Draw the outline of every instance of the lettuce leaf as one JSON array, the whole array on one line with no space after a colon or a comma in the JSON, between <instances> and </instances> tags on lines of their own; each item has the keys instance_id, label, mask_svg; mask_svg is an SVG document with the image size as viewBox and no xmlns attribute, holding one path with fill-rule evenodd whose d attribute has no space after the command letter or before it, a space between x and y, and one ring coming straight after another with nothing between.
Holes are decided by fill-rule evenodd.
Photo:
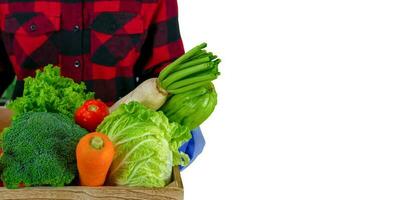
<instances>
[{"instance_id":1,"label":"lettuce leaf","mask_svg":"<svg viewBox=\"0 0 401 200\"><path fill-rule=\"evenodd\" d=\"M48 65L44 67L43 71L37 70L35 78L29 77L24 79L24 87L23 96L18 98L7 105L7 108L11 109L16 117L24 113L32 111L37 112L44 112L61 113L72 119L75 111L85 100L94 98L94 93L90 92L86 92L86 87L84 83L75 83L72 79L60 76L60 67L53 67L53 65Z\"/></svg>"},{"instance_id":2,"label":"lettuce leaf","mask_svg":"<svg viewBox=\"0 0 401 200\"><path fill-rule=\"evenodd\" d=\"M190 130L186 127L182 126L177 123L169 123L168 118L161 112L154 111L137 102L132 102L128 104L122 104L119 108L104 119L97 129L97 131L107 134L116 147L116 154L109 172L109 184L116 185L151 187L163 187L170 182L173 166L180 165L186 166L189 162L189 157L184 153L177 151L180 146L191 138Z\"/></svg>"}]
</instances>

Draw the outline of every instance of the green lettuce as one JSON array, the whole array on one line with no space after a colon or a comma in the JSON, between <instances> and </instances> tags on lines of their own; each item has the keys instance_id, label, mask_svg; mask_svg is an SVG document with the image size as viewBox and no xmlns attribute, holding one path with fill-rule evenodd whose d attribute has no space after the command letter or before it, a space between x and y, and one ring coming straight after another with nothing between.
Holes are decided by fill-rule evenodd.
<instances>
[{"instance_id":1,"label":"green lettuce","mask_svg":"<svg viewBox=\"0 0 401 200\"><path fill-rule=\"evenodd\" d=\"M61 113L72 119L75 111L86 100L94 98L94 93L86 92L86 87L83 82L79 84L74 82L72 79L60 76L60 67L53 67L53 65L48 65L44 67L43 71L37 70L35 78L29 77L24 79L24 87L23 96L18 98L6 106L13 111L15 117L27 112L44 112Z\"/></svg>"},{"instance_id":2,"label":"green lettuce","mask_svg":"<svg viewBox=\"0 0 401 200\"><path fill-rule=\"evenodd\" d=\"M178 151L180 146L191 138L190 130L186 127L182 126L177 123L169 123L168 119L161 111L157 112L147 108L138 102L132 102L128 104L122 104L118 109L107 116L97 129L98 132L107 134L115 146L116 150L116 154L109 172L109 184L116 185L151 187L163 187L170 182L173 166L180 165L186 166L189 162L189 157L184 153Z\"/></svg>"}]
</instances>

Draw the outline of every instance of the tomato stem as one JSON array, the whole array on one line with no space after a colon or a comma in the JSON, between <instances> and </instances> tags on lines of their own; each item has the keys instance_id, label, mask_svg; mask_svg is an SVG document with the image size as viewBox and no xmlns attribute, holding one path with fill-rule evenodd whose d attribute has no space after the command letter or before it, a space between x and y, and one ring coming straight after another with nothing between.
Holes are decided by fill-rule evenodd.
<instances>
[{"instance_id":1,"label":"tomato stem","mask_svg":"<svg viewBox=\"0 0 401 200\"><path fill-rule=\"evenodd\" d=\"M88 108L89 111L96 111L100 108L98 106L94 105L89 105Z\"/></svg>"}]
</instances>

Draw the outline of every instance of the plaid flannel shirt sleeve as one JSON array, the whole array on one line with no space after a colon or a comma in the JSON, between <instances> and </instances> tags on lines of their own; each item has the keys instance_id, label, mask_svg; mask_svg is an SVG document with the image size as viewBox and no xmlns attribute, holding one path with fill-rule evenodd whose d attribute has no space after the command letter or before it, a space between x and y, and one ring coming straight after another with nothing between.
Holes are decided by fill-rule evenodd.
<instances>
[{"instance_id":1,"label":"plaid flannel shirt sleeve","mask_svg":"<svg viewBox=\"0 0 401 200\"><path fill-rule=\"evenodd\" d=\"M151 23L147 31L147 35L141 50L141 55L135 67L136 74L139 74L141 81L151 77L157 77L160 71L166 66L184 53L184 49L180 33L178 21L178 9L177 0L159 0L158 7L154 15Z\"/></svg>"},{"instance_id":2,"label":"plaid flannel shirt sleeve","mask_svg":"<svg viewBox=\"0 0 401 200\"><path fill-rule=\"evenodd\" d=\"M4 44L2 40L0 40L0 95L1 97L3 93L12 82L14 78L15 74L13 70L12 64L10 62L4 46Z\"/></svg>"}]
</instances>

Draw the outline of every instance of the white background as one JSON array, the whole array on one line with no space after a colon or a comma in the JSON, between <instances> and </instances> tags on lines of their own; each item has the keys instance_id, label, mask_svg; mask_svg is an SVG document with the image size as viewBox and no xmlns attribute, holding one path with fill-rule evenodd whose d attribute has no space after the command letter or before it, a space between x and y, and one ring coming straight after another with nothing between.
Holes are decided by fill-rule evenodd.
<instances>
[{"instance_id":1,"label":"white background","mask_svg":"<svg viewBox=\"0 0 401 200\"><path fill-rule=\"evenodd\" d=\"M277 199L340 200L375 199L382 200L401 199L401 2L385 0L241 0L179 0L181 33L187 50L205 40L209 45L208 49L222 57L221 76L215 83L219 94L219 103L214 113L202 127L207 143L204 151L192 165L182 173L185 190L185 198L190 200L229 199Z\"/></svg>"}]
</instances>

